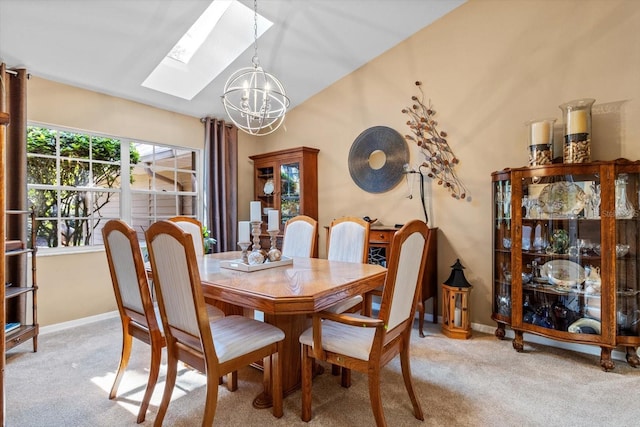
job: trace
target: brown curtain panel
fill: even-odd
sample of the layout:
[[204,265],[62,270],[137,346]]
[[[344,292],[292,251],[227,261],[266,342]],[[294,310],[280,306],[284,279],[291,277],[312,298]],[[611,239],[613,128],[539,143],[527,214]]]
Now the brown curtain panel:
[[[5,197],[7,210],[27,210],[27,202],[26,180],[27,176],[26,165],[26,135],[27,113],[27,85],[28,75],[25,69],[9,70],[2,63],[2,68],[4,87],[4,101],[3,110],[10,114],[10,122],[6,129],[6,174]],[[12,215],[7,218],[7,239],[15,239],[26,240],[27,226],[26,216],[18,215]]]
[[[3,98],[2,111],[9,112],[10,120],[5,130],[5,209],[10,210],[27,210],[27,187],[26,183],[27,177],[26,137],[27,115],[27,85],[28,75],[25,69],[8,70],[4,64],[0,64],[3,83]],[[27,215],[8,215],[6,219],[5,238],[9,239],[27,241]],[[26,266],[22,256],[7,258],[8,271],[12,271],[14,276],[7,276],[5,280],[21,284],[26,274]]]
[[216,239],[217,243],[214,247],[214,252],[237,251],[238,196],[238,130],[236,126],[228,124],[224,121],[213,118],[206,118],[202,120],[205,125],[205,174],[204,178],[205,224],[210,231],[210,236]]

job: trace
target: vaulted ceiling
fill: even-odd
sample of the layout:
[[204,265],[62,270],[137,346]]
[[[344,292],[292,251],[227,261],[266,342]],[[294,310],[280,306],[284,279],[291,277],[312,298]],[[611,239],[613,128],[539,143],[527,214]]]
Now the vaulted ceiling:
[[[209,5],[212,0],[0,0],[0,60],[10,67],[23,67],[36,76],[196,117],[225,115],[220,97],[227,78],[238,68],[250,66],[254,50],[252,44],[233,63],[191,100],[181,99],[140,85]],[[294,107],[462,4],[466,0],[259,0],[258,13],[275,23],[258,41],[258,52],[261,66],[281,80]],[[252,0],[239,0],[253,11]],[[253,25],[245,29],[253,37]]]

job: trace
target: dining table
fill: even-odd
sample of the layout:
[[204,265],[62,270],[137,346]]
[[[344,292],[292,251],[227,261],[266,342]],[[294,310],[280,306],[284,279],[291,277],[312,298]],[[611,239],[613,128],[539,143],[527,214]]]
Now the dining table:
[[[273,263],[278,266],[252,271],[245,271],[221,266],[221,261],[241,260],[241,251],[203,255],[198,260],[199,272],[206,302],[220,306],[228,314],[240,314],[245,309],[255,310],[264,313],[264,321],[281,329],[285,334],[282,351],[279,355],[282,361],[282,383],[285,396],[300,388],[301,382],[301,348],[299,337],[311,324],[311,314],[324,310],[341,301],[356,295],[362,295],[384,284],[387,269],[379,265],[331,261],[319,258],[294,258],[288,263]],[[263,408],[271,405],[270,387],[265,383],[265,390],[253,401],[254,407]]]

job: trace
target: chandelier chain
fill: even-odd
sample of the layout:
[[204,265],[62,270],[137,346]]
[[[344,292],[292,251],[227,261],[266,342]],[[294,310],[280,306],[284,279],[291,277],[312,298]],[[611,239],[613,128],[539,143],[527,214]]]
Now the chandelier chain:
[[263,70],[259,63],[257,50],[258,26],[257,0],[254,0],[254,55],[252,59],[252,66],[239,69],[229,77],[225,85],[222,97],[222,101],[230,120],[241,130],[252,135],[260,136],[269,134],[278,129],[283,122],[290,103],[282,83],[273,75]]
[[258,49],[257,42],[258,37],[257,20],[257,0],[254,0],[254,51],[254,55],[252,59],[252,64],[253,64],[255,68],[259,67]]

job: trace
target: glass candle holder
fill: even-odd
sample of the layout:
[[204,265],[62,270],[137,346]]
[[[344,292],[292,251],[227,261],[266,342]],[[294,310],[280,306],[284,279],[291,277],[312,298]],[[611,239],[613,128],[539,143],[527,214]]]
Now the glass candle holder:
[[529,129],[529,139],[528,143],[529,151],[529,166],[533,166],[551,164],[553,160],[553,146],[554,124],[557,119],[540,119],[536,120],[532,120],[526,123]]
[[584,163],[591,162],[591,151],[590,147],[591,139],[591,120],[592,116],[591,111],[595,99],[586,98],[568,102],[559,106],[563,113],[564,127],[563,163]]

